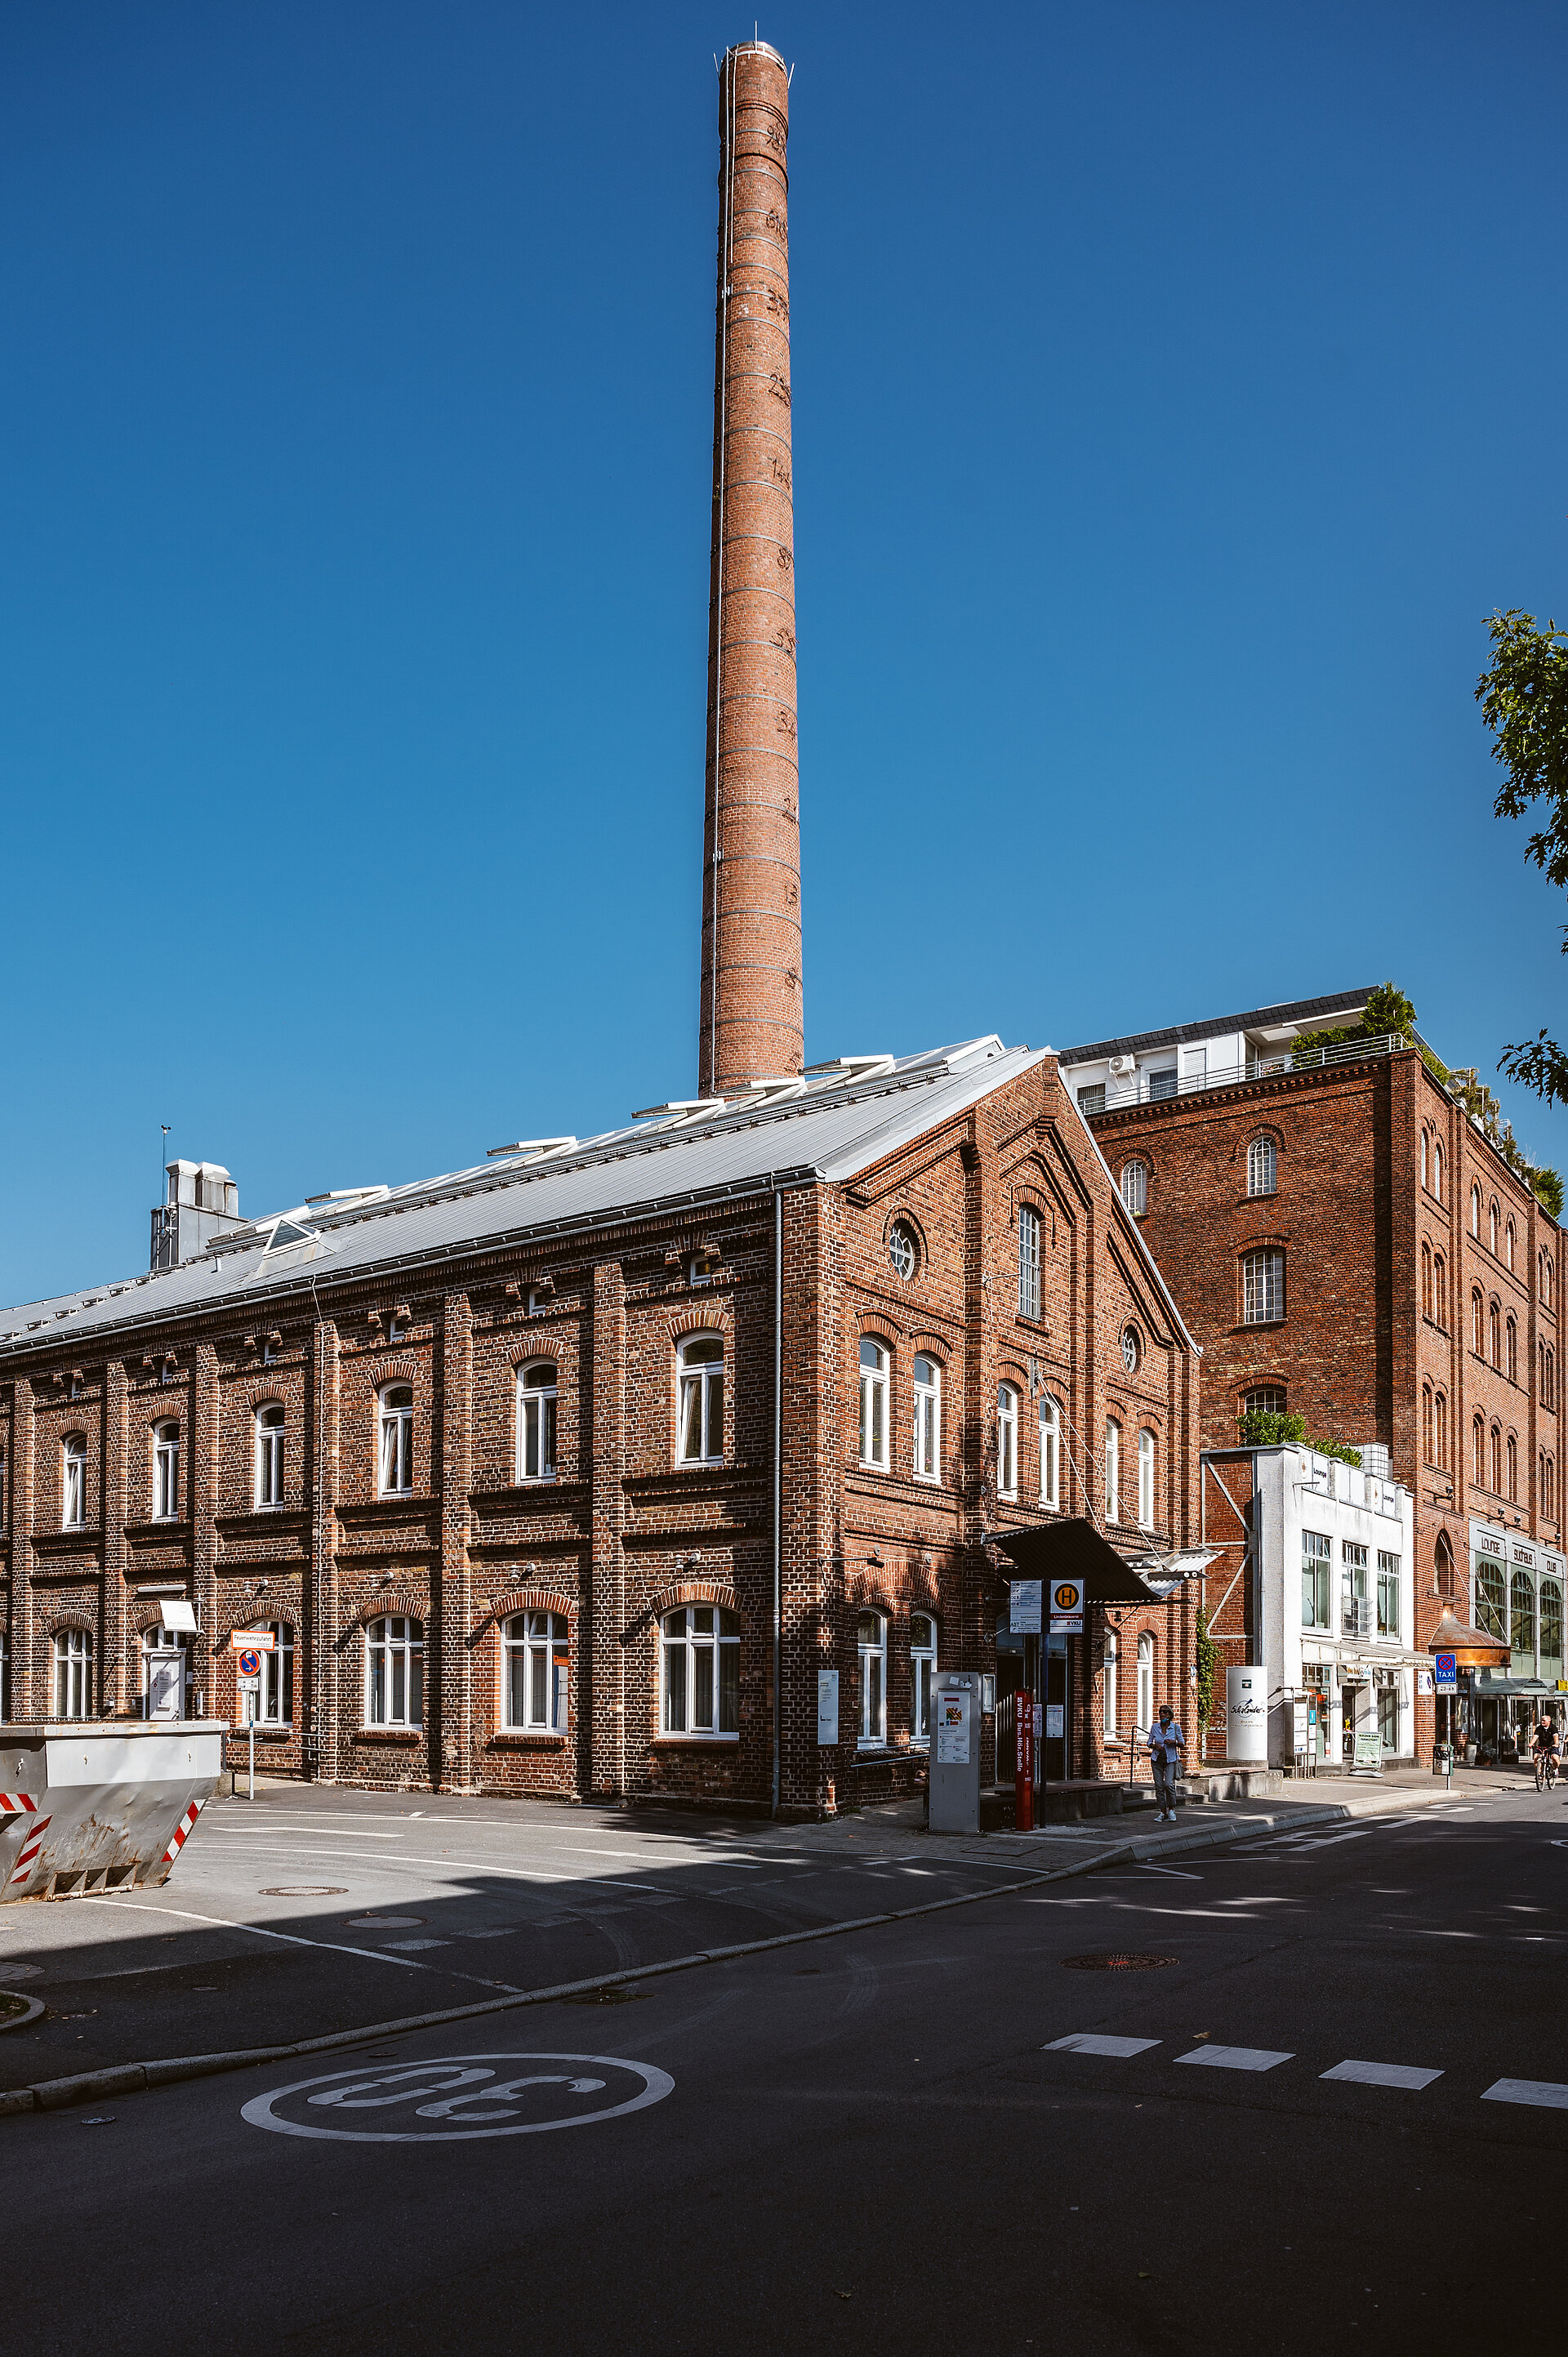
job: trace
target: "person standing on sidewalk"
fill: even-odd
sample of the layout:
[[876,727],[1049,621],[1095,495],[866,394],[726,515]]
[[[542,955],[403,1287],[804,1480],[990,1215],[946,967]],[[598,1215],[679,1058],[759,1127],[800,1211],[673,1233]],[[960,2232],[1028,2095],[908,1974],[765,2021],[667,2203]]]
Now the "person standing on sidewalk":
[[1148,1743],[1153,1770],[1159,1820],[1175,1823],[1175,1787],[1178,1755],[1185,1750],[1185,1736],[1168,1703],[1160,1706],[1155,1724],[1149,1728]]

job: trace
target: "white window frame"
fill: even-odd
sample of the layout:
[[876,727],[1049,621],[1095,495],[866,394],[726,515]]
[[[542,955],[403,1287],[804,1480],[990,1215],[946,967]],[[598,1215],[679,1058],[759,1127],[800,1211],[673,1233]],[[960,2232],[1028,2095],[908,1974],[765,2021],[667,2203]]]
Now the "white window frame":
[[396,1380],[382,1386],[378,1394],[378,1493],[384,1497],[409,1495],[413,1490],[413,1395],[412,1383]]
[[419,1731],[423,1726],[423,1698],[424,1635],[423,1620],[403,1615],[386,1615],[371,1620],[365,1628],[363,1706],[365,1727]]
[[859,1613],[857,1622],[857,1658],[859,1673],[860,1700],[858,1750],[886,1749],[886,1684],[887,1618],[883,1612],[867,1608]]
[[1247,1171],[1249,1198],[1271,1195],[1277,1191],[1277,1153],[1274,1139],[1260,1135],[1249,1145]]
[[1148,1166],[1141,1159],[1134,1157],[1124,1165],[1121,1174],[1120,1189],[1124,1207],[1133,1217],[1142,1216],[1146,1212]]
[[1039,1434],[1039,1504],[1054,1511],[1059,1511],[1062,1421],[1059,1405],[1053,1394],[1045,1390],[1040,1395],[1038,1414]]
[[1115,1416],[1107,1416],[1105,1427],[1104,1460],[1105,1511],[1107,1523],[1120,1525],[1122,1520],[1120,1492],[1121,1452],[1122,1426]]
[[1470,1206],[1471,1212],[1470,1226],[1472,1235],[1479,1242],[1480,1234],[1481,1191],[1477,1183],[1473,1183]]
[[1138,1442],[1138,1524],[1144,1530],[1153,1530],[1155,1519],[1155,1437],[1153,1430],[1146,1426],[1140,1429]]
[[191,1680],[190,1639],[188,1632],[169,1631],[158,1623],[142,1632],[139,1648],[140,1663],[140,1695],[144,1717],[148,1712],[152,1688],[152,1656],[158,1652],[177,1651],[181,1657],[181,1675],[177,1717],[184,1718],[187,1714],[187,1700]]
[[87,1469],[87,1440],[85,1435],[66,1435],[61,1443],[61,1529],[84,1528],[86,1521]]
[[165,1420],[153,1427],[153,1492],[152,1519],[156,1521],[177,1521],[179,1517],[180,1457],[180,1434],[177,1421]]
[[[690,1742],[738,1743],[740,1620],[736,1612],[717,1605],[696,1603],[672,1609],[662,1616],[660,1626],[660,1722],[661,1736]],[[703,1686],[711,1725],[693,1724],[703,1701]],[[727,1706],[736,1723],[732,1728],[723,1726]]]
[[1038,1322],[1041,1307],[1041,1221],[1038,1210],[1032,1203],[1020,1204],[1018,1218],[1018,1313],[1020,1318]]
[[557,1479],[559,1374],[555,1361],[536,1360],[518,1368],[516,1380],[515,1474],[519,1486],[553,1482]]
[[[938,1664],[939,1628],[935,1615],[917,1610],[910,1615],[911,1747],[929,1749],[934,1679]],[[929,1637],[918,1640],[916,1631],[922,1626],[929,1631]]]
[[1101,1722],[1102,1740],[1109,1740],[1117,1735],[1118,1676],[1119,1657],[1117,1638],[1113,1632],[1107,1632],[1102,1661],[1102,1694]]
[[1435,1200],[1441,1203],[1444,1200],[1444,1156],[1441,1143],[1434,1137],[1433,1141],[1433,1193]]
[[886,1471],[890,1461],[890,1350],[878,1337],[862,1336],[859,1346],[859,1461],[864,1467]]
[[286,1411],[282,1402],[270,1401],[258,1404],[253,1414],[253,1504],[258,1511],[276,1510],[285,1504],[285,1483]]
[[570,1627],[567,1616],[543,1608],[527,1608],[507,1618],[502,1630],[502,1724],[510,1731],[564,1735],[568,1730],[569,1707]]
[[[1378,1552],[1376,1634],[1398,1642],[1402,1634],[1402,1560],[1399,1555],[1380,1548]],[[1392,1626],[1384,1628],[1384,1604],[1391,1592],[1393,1605]]]
[[913,1362],[913,1416],[912,1469],[915,1480],[935,1483],[940,1480],[941,1364],[928,1353],[917,1353]]
[[678,1462],[687,1465],[712,1465],[723,1462],[725,1346],[722,1333],[709,1331],[684,1337],[678,1350],[677,1428]]
[[1332,1544],[1328,1535],[1304,1529],[1302,1536],[1301,1628],[1332,1635]]
[[271,1632],[275,1641],[272,1651],[262,1651],[260,1680],[256,1694],[255,1724],[288,1728],[293,1723],[295,1631],[293,1623],[274,1621],[260,1625]]
[[1017,1497],[1017,1388],[1010,1383],[1004,1382],[998,1385],[997,1403],[997,1494],[999,1498],[1012,1500]]
[[1138,1635],[1136,1656],[1136,1730],[1147,1735],[1155,1716],[1155,1642],[1152,1633],[1145,1631]]
[[1279,1323],[1283,1320],[1285,1303],[1285,1254],[1278,1247],[1258,1247],[1243,1254],[1243,1323],[1249,1325]]
[[57,1721],[84,1721],[91,1717],[93,1646],[91,1631],[80,1629],[57,1631],[52,1642],[52,1715]]

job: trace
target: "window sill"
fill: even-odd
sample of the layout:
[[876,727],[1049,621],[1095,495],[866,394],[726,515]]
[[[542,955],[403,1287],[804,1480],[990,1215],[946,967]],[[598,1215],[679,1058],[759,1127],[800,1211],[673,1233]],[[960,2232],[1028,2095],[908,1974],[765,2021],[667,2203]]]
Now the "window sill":
[[362,1726],[358,1731],[357,1739],[362,1741],[397,1743],[413,1743],[421,1740],[424,1731],[422,1727],[399,1727]]
[[569,1738],[565,1734],[543,1728],[506,1728],[498,1729],[489,1739],[489,1749],[529,1749],[564,1750],[567,1746]]
[[723,1456],[691,1459],[682,1458],[676,1459],[673,1469],[678,1473],[710,1471],[723,1469],[726,1460]]
[[655,1749],[680,1748],[726,1748],[739,1745],[739,1733],[662,1733],[653,1738]]

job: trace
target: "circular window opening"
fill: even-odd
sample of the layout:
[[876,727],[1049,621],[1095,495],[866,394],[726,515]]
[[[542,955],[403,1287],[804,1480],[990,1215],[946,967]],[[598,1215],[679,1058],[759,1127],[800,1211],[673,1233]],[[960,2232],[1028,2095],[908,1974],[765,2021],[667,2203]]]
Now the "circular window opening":
[[1130,1372],[1137,1371],[1141,1358],[1141,1343],[1136,1329],[1130,1325],[1122,1330],[1121,1340],[1121,1351],[1125,1369]]
[[908,1281],[913,1277],[918,1263],[918,1247],[913,1231],[906,1222],[898,1222],[892,1227],[888,1241],[888,1255],[893,1269],[901,1279]]

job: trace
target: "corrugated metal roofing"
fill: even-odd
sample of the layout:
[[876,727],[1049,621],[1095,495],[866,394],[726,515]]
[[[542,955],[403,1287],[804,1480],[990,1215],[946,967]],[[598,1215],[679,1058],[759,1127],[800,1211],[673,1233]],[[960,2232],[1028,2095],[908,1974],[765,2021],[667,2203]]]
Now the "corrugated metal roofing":
[[238,1248],[232,1236],[173,1269],[0,1312],[0,1361],[105,1332],[173,1319],[225,1305],[237,1311],[310,1286],[411,1262],[454,1256],[507,1239],[542,1237],[660,1208],[701,1207],[788,1177],[843,1182],[1036,1065],[1050,1050],[1008,1049],[993,1036],[851,1074],[829,1073],[789,1095],[744,1099],[719,1111],[643,1122],[553,1155],[517,1156],[407,1186],[338,1211],[298,1209],[288,1219],[315,1232],[313,1241],[270,1247],[272,1222],[257,1222]]
[[1064,1071],[1079,1063],[1100,1060],[1112,1054],[1136,1053],[1167,1045],[1289,1024],[1310,1028],[1330,1015],[1345,1019],[1363,1007],[1372,992],[1370,987],[1330,996],[1306,999],[1082,1045],[1060,1051],[1058,1060]]

